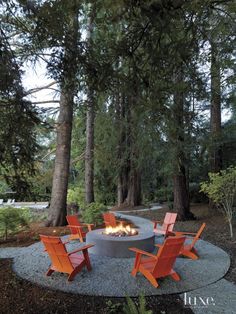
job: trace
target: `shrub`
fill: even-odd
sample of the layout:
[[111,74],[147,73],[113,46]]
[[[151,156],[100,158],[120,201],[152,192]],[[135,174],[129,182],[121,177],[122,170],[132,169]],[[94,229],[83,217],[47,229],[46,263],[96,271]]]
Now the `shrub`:
[[6,241],[9,233],[12,233],[25,227],[28,225],[27,215],[25,210],[22,211],[21,209],[8,206],[5,206],[0,208],[0,234],[5,236],[4,237]]
[[85,223],[89,223],[100,224],[103,222],[102,213],[107,211],[108,210],[106,206],[102,204],[94,202],[87,205],[85,205],[84,209],[82,212],[82,218]]
[[201,191],[207,194],[208,196],[224,214],[229,225],[231,238],[233,237],[232,220],[236,210],[235,206],[233,208],[236,195],[236,167],[231,166],[225,170],[223,170],[218,173],[209,173],[209,182],[201,182]]
[[68,189],[67,198],[67,203],[70,204],[75,204],[82,208],[85,202],[85,192],[83,188],[79,187],[73,187],[75,188]]
[[167,201],[168,202],[174,201],[173,200],[173,188],[171,186],[167,186],[165,187],[161,187],[161,188],[157,190],[156,194],[156,198],[158,201],[158,202],[162,203]]

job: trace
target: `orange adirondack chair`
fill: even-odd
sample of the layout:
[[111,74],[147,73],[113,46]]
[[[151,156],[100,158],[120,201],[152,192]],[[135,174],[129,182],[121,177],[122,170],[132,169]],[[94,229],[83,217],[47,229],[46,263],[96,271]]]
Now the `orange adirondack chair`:
[[[159,249],[156,255],[141,250],[136,248],[128,248],[132,251],[136,253],[136,256],[134,266],[131,272],[132,276],[136,276],[137,272],[141,272],[150,282],[153,286],[157,288],[158,286],[157,278],[165,277],[170,275],[174,280],[179,281],[180,277],[172,268],[185,240],[185,237],[170,237],[165,240],[164,244],[159,246]],[[149,257],[141,257],[144,255]]]
[[197,233],[183,232],[178,232],[172,231],[173,234],[177,236],[184,236],[191,235],[195,237],[185,237],[193,240],[192,241],[190,244],[188,244],[184,245],[179,254],[190,258],[191,259],[195,260],[199,258],[199,256],[196,249],[195,250],[194,246],[199,239],[203,231],[206,226],[206,223],[203,223],[199,229]]
[[[68,281],[72,281],[76,274],[85,266],[87,267],[88,271],[92,270],[88,253],[88,249],[95,245],[89,244],[78,249],[74,250],[68,253],[65,246],[65,244],[69,242],[63,243],[59,237],[40,235],[40,237],[50,258],[52,263],[46,274],[48,277],[55,271],[61,272],[69,274]],[[82,252],[82,254],[77,254],[78,252]]]
[[106,228],[107,227],[111,226],[112,227],[116,227],[117,225],[117,221],[115,215],[113,213],[107,212],[108,213],[103,213],[103,217]]
[[177,217],[177,213],[173,213],[167,212],[165,216],[164,221],[161,227],[158,226],[159,223],[161,223],[161,221],[153,221],[154,225],[154,229],[153,230],[155,234],[160,234],[166,236],[167,236],[169,231],[172,231]]
[[70,227],[71,235],[69,236],[69,240],[74,240],[78,239],[81,241],[79,242],[84,242],[84,237],[85,239],[86,235],[87,232],[92,230],[93,224],[89,224],[83,223],[80,222],[77,215],[67,215],[66,217],[68,224],[69,229]]

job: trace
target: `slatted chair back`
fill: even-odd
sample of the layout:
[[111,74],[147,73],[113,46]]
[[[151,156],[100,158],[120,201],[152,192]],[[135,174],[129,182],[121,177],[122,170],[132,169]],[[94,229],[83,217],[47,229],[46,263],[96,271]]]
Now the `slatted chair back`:
[[78,228],[72,227],[73,226],[83,226],[80,223],[77,215],[67,215],[66,218],[72,235],[73,234],[78,234]]
[[163,230],[165,230],[167,231],[168,228],[168,231],[172,231],[177,217],[177,213],[173,213],[167,212],[165,216],[164,221],[162,226]]
[[56,268],[58,272],[62,272],[71,273],[74,269],[72,265],[65,246],[59,237],[40,235],[41,241],[42,241],[47,252],[51,260],[52,264],[52,266]]
[[170,274],[176,259],[184,243],[185,239],[185,237],[168,237],[158,251],[157,255],[157,259],[153,269],[152,273],[155,278],[160,277],[164,277]]
[[112,213],[103,213],[103,217],[104,221],[106,227],[110,226],[112,227],[116,227],[117,225],[116,218],[114,214]]
[[203,223],[193,239],[193,240],[190,245],[191,248],[193,248],[196,243],[199,239],[203,231],[206,226],[206,223]]

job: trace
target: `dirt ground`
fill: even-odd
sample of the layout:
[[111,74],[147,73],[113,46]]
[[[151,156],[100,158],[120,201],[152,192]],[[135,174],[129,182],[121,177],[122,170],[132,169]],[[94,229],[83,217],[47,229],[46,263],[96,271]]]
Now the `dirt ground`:
[[[123,313],[123,304],[127,301],[123,298],[111,298],[82,296],[51,290],[34,285],[16,276],[11,267],[12,263],[12,259],[0,259],[0,285],[1,289],[0,302],[0,313],[35,313],[33,314],[41,313],[45,314],[50,313],[77,313],[81,314],[94,313],[98,314],[115,313]],[[191,209],[197,218],[195,221],[177,222],[174,230],[196,232],[203,222],[206,222],[207,226],[203,234],[202,238],[207,241],[219,246],[231,255],[231,266],[225,278],[230,281],[236,283],[236,239],[230,241],[228,227],[222,216],[217,213],[209,211],[207,205],[193,205]],[[6,244],[3,240],[0,243],[0,247],[19,246],[27,246],[39,240],[39,234],[60,235],[68,234],[69,230],[65,227],[42,227],[40,223],[33,223],[28,231],[22,232],[8,240]],[[146,298],[148,308],[152,309],[153,313],[164,314],[169,314],[193,313],[190,309],[184,307],[181,299],[176,295],[166,295],[164,296],[155,296]],[[158,211],[139,212],[138,216],[144,217],[153,220],[162,220],[168,208],[164,206]],[[234,231],[236,234],[236,227],[234,224]],[[139,301],[134,299],[136,303]]]

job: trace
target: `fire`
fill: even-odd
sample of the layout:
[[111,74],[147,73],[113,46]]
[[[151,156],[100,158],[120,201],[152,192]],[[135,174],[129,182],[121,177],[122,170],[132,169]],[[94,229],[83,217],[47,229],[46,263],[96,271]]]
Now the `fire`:
[[137,233],[138,233],[136,229],[130,227],[130,225],[124,226],[122,225],[124,224],[119,224],[118,226],[114,227],[109,226],[104,229],[106,230],[102,233],[108,235],[121,237],[122,236],[128,236],[137,235]]

